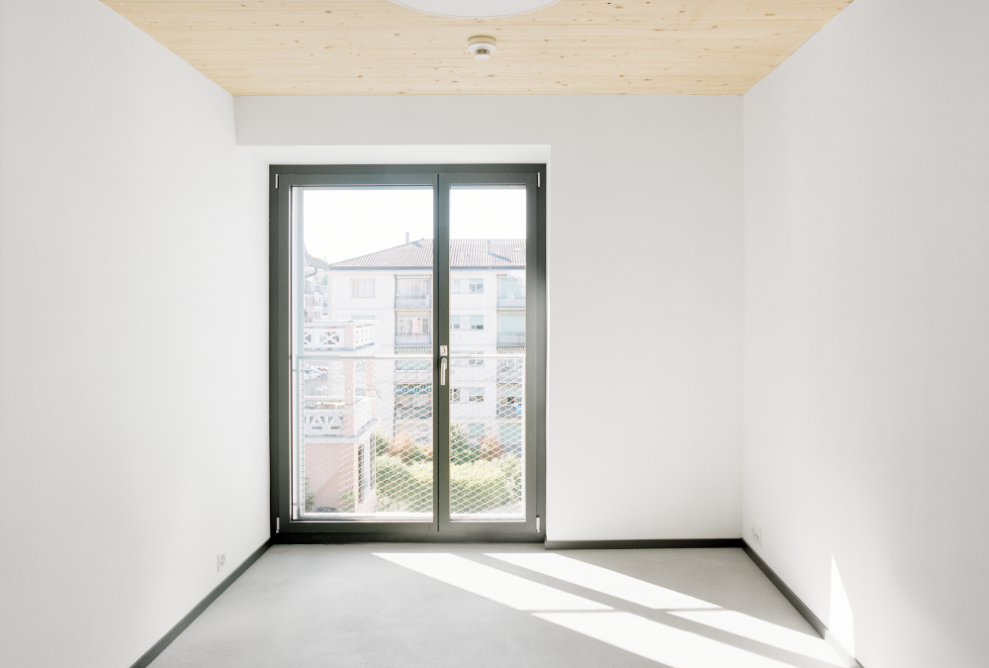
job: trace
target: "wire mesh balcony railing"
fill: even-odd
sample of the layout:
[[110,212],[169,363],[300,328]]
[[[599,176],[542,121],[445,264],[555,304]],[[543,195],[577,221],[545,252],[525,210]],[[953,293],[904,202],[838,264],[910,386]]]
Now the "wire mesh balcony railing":
[[[432,357],[366,357],[308,358],[300,361],[299,444],[296,457],[299,501],[308,516],[341,519],[397,519],[430,520],[433,512],[433,407],[435,390]],[[524,371],[521,357],[475,357],[451,359],[449,383],[442,388],[442,399],[450,398],[450,498],[453,519],[521,519],[523,515],[523,403]]]
[[487,519],[520,519],[524,516],[523,469],[523,408],[524,366],[520,358],[472,357],[452,359],[450,371],[451,401],[450,407],[451,513],[454,520]]

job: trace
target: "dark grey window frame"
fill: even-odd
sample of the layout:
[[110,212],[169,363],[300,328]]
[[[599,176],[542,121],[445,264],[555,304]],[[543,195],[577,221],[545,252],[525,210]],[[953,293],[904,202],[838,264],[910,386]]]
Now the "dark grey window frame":
[[[269,292],[270,528],[274,543],[324,543],[361,541],[470,542],[544,542],[546,533],[546,450],[545,446],[546,382],[546,166],[542,164],[504,164],[442,165],[271,165],[269,169]],[[291,224],[290,197],[292,187],[321,185],[412,186],[426,185],[434,187],[434,296],[449,293],[448,243],[450,187],[465,185],[523,185],[536,196],[527,198],[527,265],[530,269],[526,313],[526,441],[535,446],[534,456],[527,457],[525,476],[527,483],[525,522],[450,522],[448,498],[434,492],[434,517],[432,522],[299,521],[291,519],[291,474],[289,465],[292,441],[291,390]],[[449,345],[450,330],[449,315],[433,304],[433,377],[439,372],[439,345]],[[439,400],[435,400],[434,444],[440,445],[439,434],[449,432],[449,402]],[[438,451],[433,463],[436,488],[449,484],[449,460]]]

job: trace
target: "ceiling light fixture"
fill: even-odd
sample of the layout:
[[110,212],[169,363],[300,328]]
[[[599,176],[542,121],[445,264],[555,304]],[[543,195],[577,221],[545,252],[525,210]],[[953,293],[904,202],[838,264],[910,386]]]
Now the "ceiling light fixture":
[[427,13],[444,16],[463,18],[494,18],[518,15],[538,10],[554,4],[559,0],[391,0],[405,7]]
[[495,39],[487,36],[476,36],[469,39],[468,50],[476,59],[489,59],[497,48]]

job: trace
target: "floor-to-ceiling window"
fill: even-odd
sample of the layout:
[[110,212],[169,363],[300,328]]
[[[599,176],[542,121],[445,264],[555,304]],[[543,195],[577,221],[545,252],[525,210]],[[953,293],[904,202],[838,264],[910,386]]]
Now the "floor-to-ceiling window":
[[543,168],[537,165],[443,167],[272,167],[271,246],[272,332],[272,502],[274,527],[285,540],[344,534],[429,540],[490,538],[540,541],[545,531],[543,430],[545,350],[545,246]]

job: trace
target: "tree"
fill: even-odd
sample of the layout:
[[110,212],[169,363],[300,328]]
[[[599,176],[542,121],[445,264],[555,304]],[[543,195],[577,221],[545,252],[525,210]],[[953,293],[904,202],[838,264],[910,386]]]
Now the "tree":
[[468,435],[462,424],[451,424],[450,433],[450,438],[451,460],[454,464],[465,464],[478,460],[478,454],[477,449],[470,444]]
[[394,441],[388,447],[387,453],[392,456],[397,457],[405,464],[410,463],[414,456],[417,448],[414,440],[408,432],[403,431],[395,437]]

